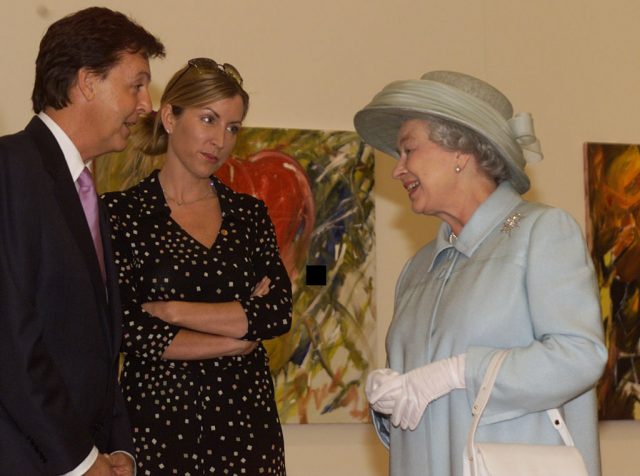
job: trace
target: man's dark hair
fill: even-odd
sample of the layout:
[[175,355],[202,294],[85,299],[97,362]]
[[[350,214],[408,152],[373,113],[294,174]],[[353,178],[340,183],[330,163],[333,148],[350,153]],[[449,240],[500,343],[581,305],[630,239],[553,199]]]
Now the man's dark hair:
[[78,70],[85,67],[101,75],[106,75],[110,69],[118,63],[123,53],[140,53],[148,58],[165,56],[165,46],[154,36],[124,14],[101,7],[90,7],[69,15],[57,21],[50,26],[41,41],[38,56],[36,60],[36,73],[32,99],[34,112],[38,113],[49,106],[59,110],[69,104],[69,90],[75,81]]

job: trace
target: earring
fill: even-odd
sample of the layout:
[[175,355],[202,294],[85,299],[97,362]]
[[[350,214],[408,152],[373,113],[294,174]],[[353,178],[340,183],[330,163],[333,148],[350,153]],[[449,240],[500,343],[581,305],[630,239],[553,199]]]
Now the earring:
[[459,174],[461,171],[462,170],[459,165],[456,165],[454,171],[455,169],[455,173]]

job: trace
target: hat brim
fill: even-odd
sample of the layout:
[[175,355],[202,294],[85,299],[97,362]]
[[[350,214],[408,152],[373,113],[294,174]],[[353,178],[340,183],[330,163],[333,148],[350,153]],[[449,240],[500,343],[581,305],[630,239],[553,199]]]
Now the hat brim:
[[364,109],[358,112],[354,118],[355,129],[365,142],[377,149],[397,159],[398,158],[397,145],[397,139],[398,133],[404,122],[410,119],[425,119],[438,115],[410,109],[391,107],[382,107],[373,109]]

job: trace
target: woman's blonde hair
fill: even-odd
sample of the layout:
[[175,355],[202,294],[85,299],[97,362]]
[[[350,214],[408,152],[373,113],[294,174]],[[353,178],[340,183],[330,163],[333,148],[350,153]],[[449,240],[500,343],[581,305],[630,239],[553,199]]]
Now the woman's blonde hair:
[[[207,60],[206,67],[194,62],[198,60],[190,60],[187,65],[176,72],[166,86],[162,96],[159,111],[166,105],[171,104],[173,115],[178,116],[187,108],[201,106],[208,103],[238,96],[242,99],[244,108],[242,118],[246,116],[249,106],[249,96],[242,86],[242,80],[236,69],[227,64],[219,65],[212,60]],[[161,114],[153,113],[141,117],[134,128],[131,140],[131,147],[135,150],[151,156],[164,154],[167,150],[168,142],[168,135],[162,123]]]

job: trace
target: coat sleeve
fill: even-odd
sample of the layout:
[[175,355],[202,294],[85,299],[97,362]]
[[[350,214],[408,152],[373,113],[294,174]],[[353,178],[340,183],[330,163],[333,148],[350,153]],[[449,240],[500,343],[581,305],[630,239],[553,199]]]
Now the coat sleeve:
[[265,276],[271,279],[270,291],[266,296],[260,297],[241,299],[240,302],[248,318],[248,331],[243,339],[258,341],[275,337],[288,332],[291,326],[292,310],[291,283],[280,256],[273,224],[268,214],[264,202],[257,201],[252,215],[253,219],[254,235],[252,254],[252,263],[255,275],[258,280]]
[[127,451],[132,457],[135,453],[131,429],[131,425],[126,408],[124,399],[118,383],[116,381],[116,392],[111,430],[109,436],[109,452],[120,451]]
[[[534,338],[529,345],[512,349],[501,369],[482,423],[490,423],[560,406],[593,388],[602,373],[607,357],[607,352],[604,343],[598,291],[592,263],[579,226],[566,212],[558,209],[548,209],[539,215],[532,226],[526,254],[524,279],[531,326]],[[470,347],[467,353],[465,377],[469,402],[473,402],[494,349],[486,347]]]

